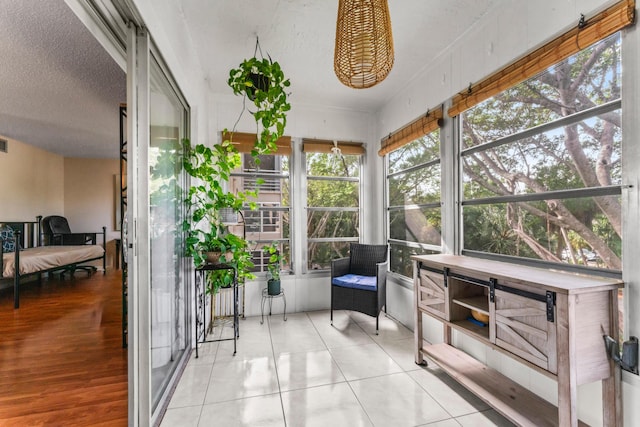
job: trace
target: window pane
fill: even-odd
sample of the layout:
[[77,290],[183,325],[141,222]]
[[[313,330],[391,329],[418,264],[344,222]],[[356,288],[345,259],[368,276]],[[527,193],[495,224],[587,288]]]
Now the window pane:
[[251,154],[245,153],[243,156],[243,172],[252,172],[261,171],[259,172],[275,171],[280,172],[281,168],[279,167],[281,162],[280,161],[281,156],[277,155],[259,155],[257,163]]
[[[273,178],[260,176],[260,178],[246,176],[241,178],[233,177],[232,180],[239,180],[242,182],[235,185],[240,185],[246,190],[253,191],[257,191],[261,194],[258,200],[265,201],[271,200],[288,203],[289,197],[289,193],[288,178],[273,177]],[[259,179],[262,183],[258,185]]]
[[315,180],[310,178],[307,183],[307,206],[312,207],[359,207],[359,182],[319,180]]
[[464,137],[464,147],[474,146],[528,129],[620,98],[621,88],[621,80],[620,37],[618,33],[602,41],[557,64],[535,77],[517,85],[487,100],[464,113],[465,121],[472,123],[474,135],[481,135],[480,139]]
[[620,110],[607,114],[611,122],[595,117],[576,124],[537,135],[515,142],[479,152],[463,157],[463,165],[466,199],[480,198],[489,196],[528,193],[576,188],[595,187],[605,185],[621,185],[621,143]]
[[[388,204],[388,237],[395,241],[390,243],[390,271],[412,278],[412,263],[410,256],[416,254],[435,253],[437,252],[411,247],[411,243],[420,243],[439,247],[441,243],[441,210],[440,206],[441,194],[440,135],[439,129],[419,138],[389,154],[387,186],[389,199]],[[434,204],[430,207],[416,207],[424,204]],[[407,242],[407,244],[398,243],[397,241]]]
[[[234,193],[249,191],[257,191],[257,197],[249,197],[249,202],[255,203],[257,208],[253,210],[247,208],[242,211],[245,224],[232,225],[228,228],[230,232],[237,235],[245,235],[248,241],[253,242],[252,251],[252,260],[255,265],[254,272],[262,272],[267,270],[261,248],[275,240],[287,239],[279,244],[287,261],[287,265],[285,269],[289,269],[290,255],[290,245],[288,239],[291,238],[290,213],[289,157],[282,155],[259,155],[259,163],[249,154],[242,155],[243,165],[233,172],[230,181],[230,191]],[[258,179],[263,182],[258,185]]]
[[258,210],[247,210],[243,211],[245,223],[247,239],[252,241],[263,240],[275,240],[285,238],[290,238],[289,211],[273,210],[269,209],[269,206],[278,206],[275,204],[271,205],[266,203],[260,206]]
[[[268,271],[267,267],[270,255],[266,252],[262,250],[262,247],[271,243],[271,241],[259,241],[254,243],[254,248],[252,251],[252,261],[255,265],[251,272],[257,273],[266,272]],[[282,271],[291,271],[291,256],[290,258],[291,250],[290,243],[287,241],[278,243],[279,251],[284,257],[281,267]]]
[[[307,267],[310,270],[329,269],[331,259],[347,256],[349,246],[346,242],[330,240],[348,238],[358,242],[359,230],[359,208],[360,184],[359,180],[361,160],[360,156],[352,155],[336,156],[332,154],[318,153],[306,153],[307,185],[307,224],[308,249]],[[314,239],[324,239],[329,241],[318,242],[310,241]],[[321,209],[323,208],[351,208],[347,209]]]
[[331,260],[333,259],[345,257],[349,255],[350,242],[310,242],[308,248],[308,260],[307,264],[309,270],[315,270],[330,269],[331,265]]
[[418,139],[390,153],[389,154],[389,173],[393,173],[437,159],[440,157],[440,151],[439,130],[435,131]]
[[389,215],[389,235],[391,239],[401,240],[436,245],[441,245],[441,211],[439,207],[437,208],[409,209],[410,210],[392,210]]
[[[289,206],[290,200],[289,175],[289,160],[288,156],[273,155],[263,155],[259,156],[261,164],[257,167],[253,158],[250,154],[243,154],[243,166],[232,173],[230,181],[230,191],[234,192],[243,191],[256,191],[260,194],[257,199],[250,199],[259,203],[265,202],[278,203],[281,206]],[[259,177],[250,175],[259,173]],[[263,175],[273,175],[273,178],[269,177]],[[259,180],[262,184],[258,185]]]
[[332,154],[322,153],[306,153],[307,173],[308,176],[335,177],[359,177],[360,167],[360,156],[356,155],[346,155],[336,156]]
[[389,206],[395,206],[440,202],[440,183],[441,169],[439,164],[402,174],[391,176],[388,181],[389,189]]
[[353,237],[358,237],[359,233],[359,215],[357,211],[315,211],[308,211],[307,219],[308,233],[309,238],[330,238]]
[[608,218],[597,208],[597,204],[620,204],[620,196],[599,197],[553,200],[546,201],[496,204],[464,207],[464,232],[466,249],[567,263],[614,269],[621,269],[621,240],[613,225],[621,221],[620,211],[616,218]]
[[[621,85],[620,36],[616,34],[565,60],[543,73],[500,94],[467,111],[462,117],[463,147],[479,147],[479,151],[462,156],[463,186],[464,200],[469,200],[523,194],[548,194],[542,202],[496,203],[478,206],[463,205],[464,248],[500,254],[621,270],[621,200],[620,196],[588,197],[590,189],[621,185],[621,109],[591,112],[577,122],[537,132],[535,127],[549,123],[620,99]],[[550,191],[586,189],[583,198],[557,199]],[[482,146],[526,129],[530,130],[519,140],[488,148]]]
[[413,273],[411,255],[423,255],[439,253],[439,252],[404,246],[398,244],[390,243],[390,271],[400,274],[407,277],[412,277]]

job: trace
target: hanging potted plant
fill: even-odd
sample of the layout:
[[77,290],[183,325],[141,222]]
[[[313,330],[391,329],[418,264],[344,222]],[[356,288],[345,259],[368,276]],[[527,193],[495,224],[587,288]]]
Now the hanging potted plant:
[[[275,152],[277,148],[276,141],[283,136],[286,125],[287,112],[291,109],[288,99],[287,89],[290,85],[290,81],[285,76],[278,61],[273,61],[269,56],[262,57],[258,39],[253,57],[245,60],[236,68],[230,70],[228,84],[236,95],[246,96],[252,102],[254,109],[250,111],[256,122],[256,131],[257,137],[252,154],[259,165],[258,154],[269,154]],[[255,56],[259,50],[261,58]]]
[[262,248],[265,253],[269,255],[268,264],[267,263],[268,274],[267,289],[268,295],[279,295],[281,292],[281,286],[280,273],[284,257],[280,252],[278,246],[278,242],[274,241],[269,245],[267,245]]

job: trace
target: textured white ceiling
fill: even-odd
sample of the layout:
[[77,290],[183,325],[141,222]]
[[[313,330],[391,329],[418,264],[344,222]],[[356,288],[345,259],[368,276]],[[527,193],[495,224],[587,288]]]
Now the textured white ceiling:
[[179,0],[192,39],[195,43],[212,90],[217,93],[232,93],[226,85],[229,70],[237,65],[245,58],[253,56],[257,34],[263,52],[279,62],[292,84],[291,89],[293,102],[341,107],[363,111],[376,111],[398,91],[416,76],[418,72],[428,66],[431,60],[449,46],[501,0],[388,0],[395,48],[395,64],[386,80],[374,87],[367,89],[351,89],[341,84],[333,72],[333,58],[338,0]]
[[[256,34],[260,37],[262,52],[280,62],[291,82],[292,102],[373,112],[378,110],[423,69],[485,14],[503,0],[389,0],[395,49],[395,64],[387,79],[373,88],[358,90],[344,87],[333,73],[333,53],[338,0],[163,0],[177,4],[195,47],[213,93],[231,94],[226,82],[229,70],[254,53]],[[0,70],[0,134],[69,157],[116,158],[118,154],[118,105],[126,101],[126,75],[109,56],[62,0],[0,0],[0,51],[2,55]]]
[[2,0],[0,8],[0,51],[2,55],[0,70],[0,134],[47,150],[68,157],[117,158],[119,154],[119,104],[126,102],[126,75],[111,58],[62,0]]

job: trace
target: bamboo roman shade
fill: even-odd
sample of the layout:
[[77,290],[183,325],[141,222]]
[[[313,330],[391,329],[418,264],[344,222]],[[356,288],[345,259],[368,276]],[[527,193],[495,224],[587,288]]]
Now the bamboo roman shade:
[[635,18],[635,0],[623,0],[584,22],[526,56],[497,72],[480,82],[470,86],[468,90],[455,96],[448,111],[448,116],[453,117],[487,99],[525,80],[534,76],[555,64],[582,50],[633,23]]
[[[253,150],[255,141],[257,137],[257,135],[253,133],[247,133],[235,132],[231,133],[227,132],[223,132],[222,136],[222,140],[230,140],[239,152],[244,153],[249,153]],[[276,152],[270,154],[279,155],[290,155],[292,150],[291,147],[291,136],[283,136],[276,141],[277,148]]]
[[[332,148],[334,148],[334,142],[330,140],[308,139],[303,139],[303,152],[308,153],[332,153]],[[366,152],[362,143],[358,143],[338,141],[337,144],[342,154],[347,155],[362,155]]]
[[379,156],[383,156],[437,129],[441,125],[443,116],[443,111],[442,107],[438,107],[405,126],[399,130],[382,139],[381,142],[381,148],[378,152]]

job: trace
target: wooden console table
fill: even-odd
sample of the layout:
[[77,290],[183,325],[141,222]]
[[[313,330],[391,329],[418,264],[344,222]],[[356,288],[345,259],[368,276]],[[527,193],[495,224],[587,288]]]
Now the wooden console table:
[[[622,426],[620,371],[606,355],[603,334],[618,339],[618,290],[624,283],[620,280],[573,274],[455,255],[414,256],[415,326],[415,362],[422,365],[426,354],[451,376],[517,425],[546,426],[581,426],[577,414],[577,386],[602,380],[603,422],[605,426]],[[558,385],[558,408],[453,346],[451,333],[453,329],[466,334],[556,380]],[[442,321],[444,329],[444,344],[427,345],[422,336],[422,313]],[[486,327],[472,318],[472,311],[485,316]]]

